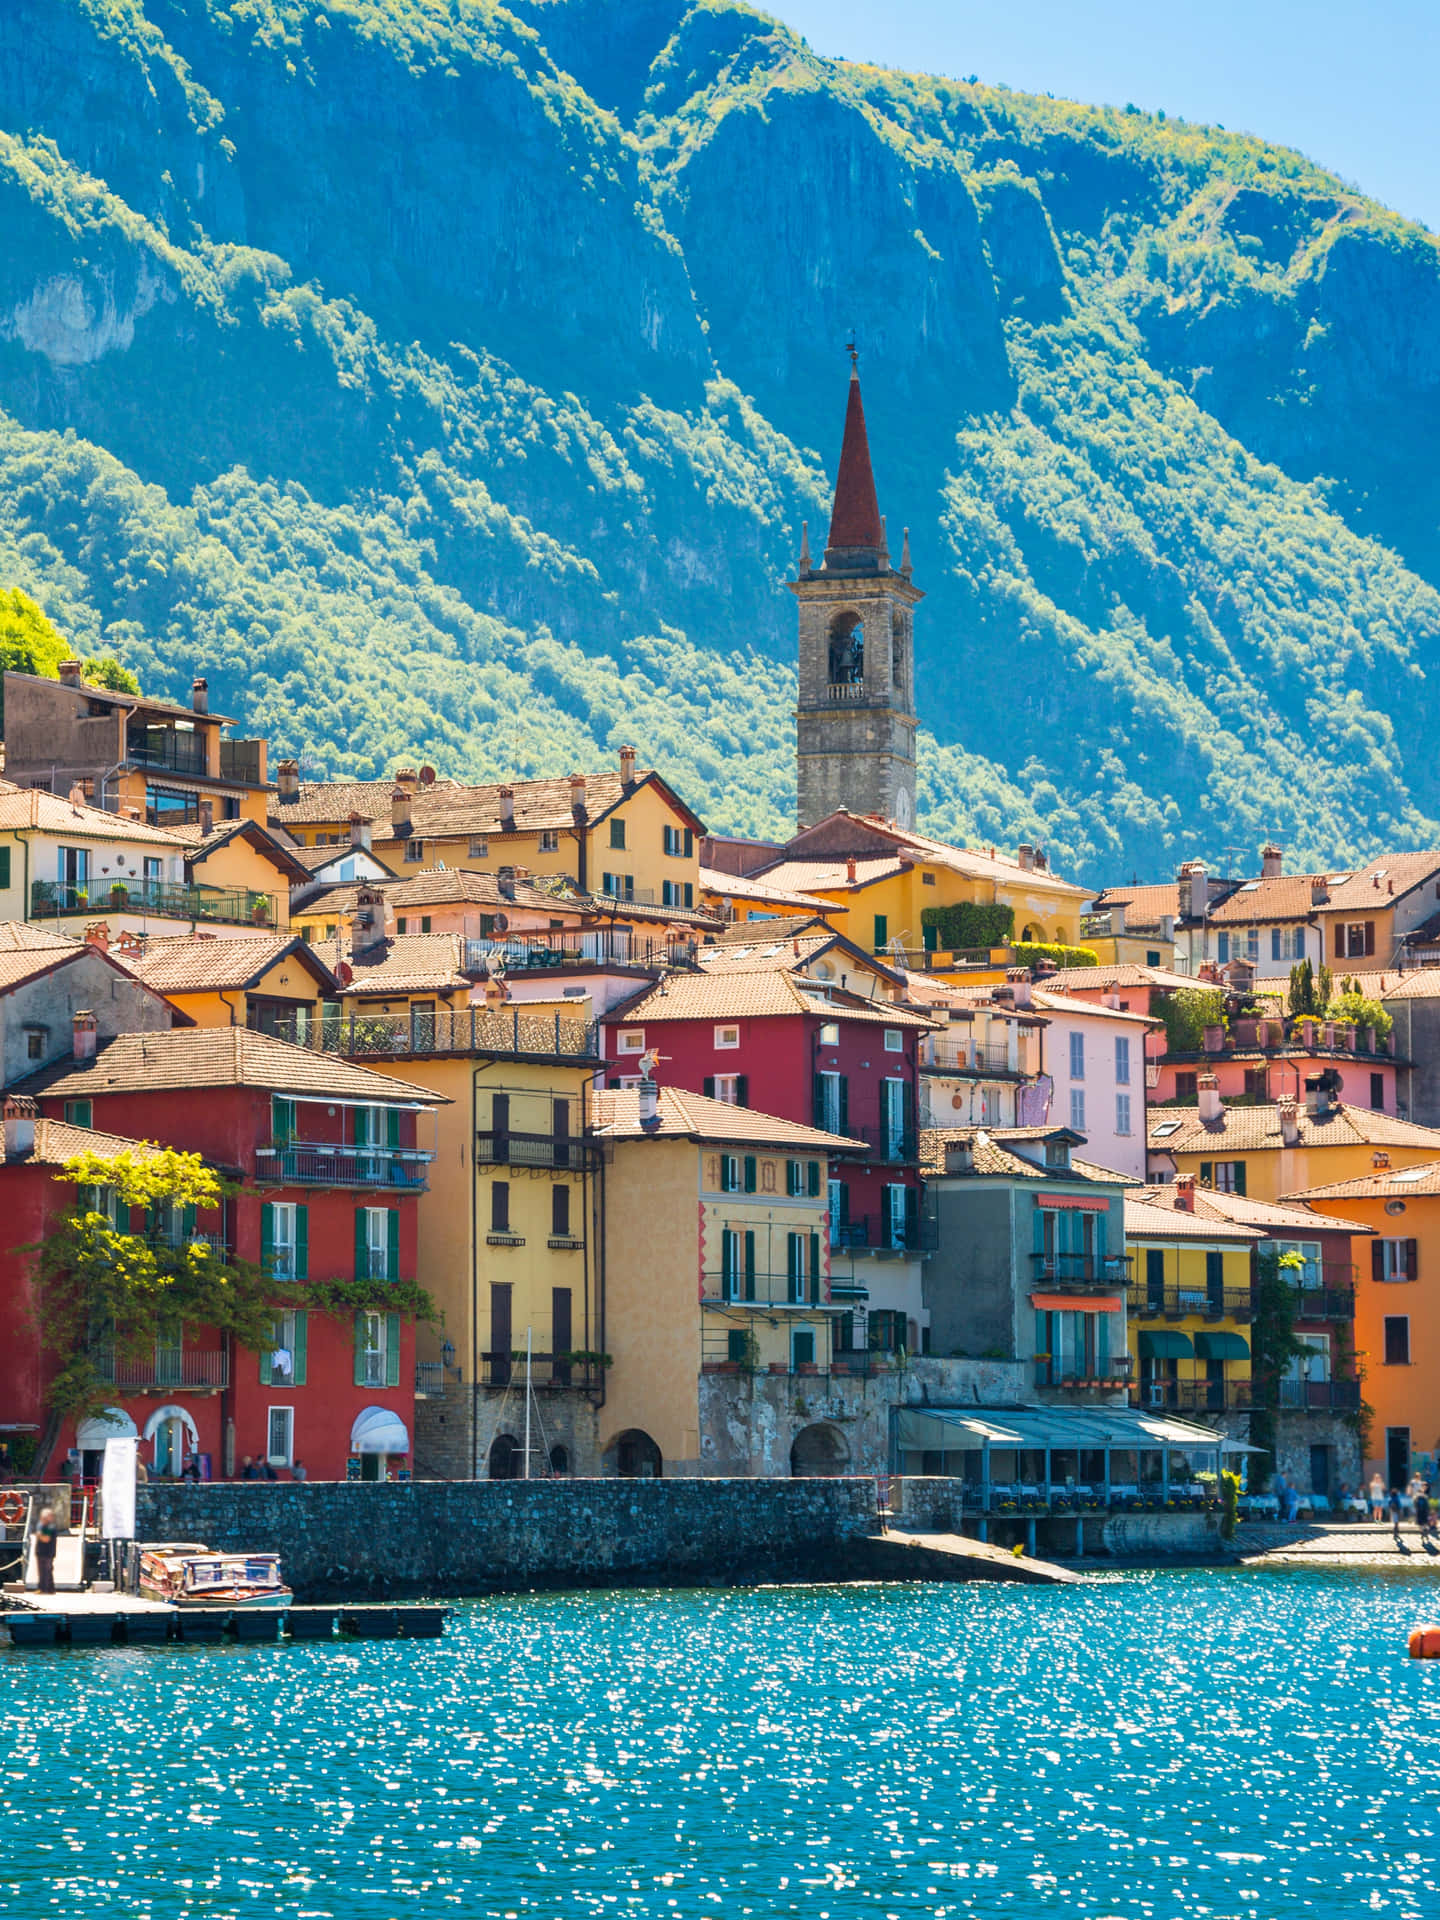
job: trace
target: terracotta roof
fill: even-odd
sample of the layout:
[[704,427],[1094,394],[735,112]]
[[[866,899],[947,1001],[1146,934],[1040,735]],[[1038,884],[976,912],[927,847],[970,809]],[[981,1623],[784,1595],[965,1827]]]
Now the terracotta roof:
[[1396,1000],[1440,997],[1440,967],[1409,968],[1402,972],[1392,967],[1380,972],[1361,972],[1342,963],[1333,968],[1337,990],[1342,979],[1355,977],[1363,994],[1387,1003]]
[[197,828],[193,836],[181,829],[179,836],[191,841],[186,860],[192,869],[236,839],[242,839],[271,864],[293,884],[307,881],[310,872],[296,857],[297,851],[289,840],[289,836],[277,834],[253,820],[243,818],[220,822],[207,835]]
[[297,935],[282,933],[230,939],[211,938],[201,935],[149,938],[143,955],[123,962],[134,976],[161,994],[241,991],[255,984],[275,965],[293,957],[312,975],[320,992],[334,993],[338,986],[323,959]]
[[408,1103],[449,1104],[442,1095],[351,1064],[336,1055],[289,1044],[271,1036],[237,1026],[122,1035],[101,1043],[93,1060],[87,1062],[63,1061],[18,1083],[12,1090],[48,1098],[96,1097],[110,1093],[244,1086],[305,1099],[341,1099],[380,1104]]
[[[500,795],[502,785],[510,787],[514,801],[514,831],[569,830],[574,826],[572,790],[568,777],[465,785],[446,779],[413,789],[409,838],[502,836]],[[345,824],[355,812],[385,828],[374,837],[393,843],[391,801],[395,781],[304,783],[296,800],[271,799],[269,816],[271,826]],[[618,768],[588,775],[585,802],[591,827],[649,783],[657,786],[698,833],[705,827],[655,770],[638,770],[633,783],[623,783]]]
[[1024,886],[1071,896],[1078,900],[1088,899],[1091,890],[1063,878],[1049,869],[1022,868],[1017,857],[997,849],[958,848],[910,829],[888,824],[883,830],[899,849],[907,853],[917,865],[924,862],[946,866],[969,877],[990,879],[1011,886]]
[[724,1145],[766,1145],[822,1152],[864,1153],[866,1143],[676,1088],[660,1087],[658,1125],[641,1125],[638,1090],[607,1091],[594,1096],[595,1130],[600,1138],[687,1138]]
[[[752,946],[762,939],[774,942],[812,933],[827,934],[833,930],[830,922],[817,914],[808,913],[801,915],[779,917],[762,921],[754,920],[728,923],[716,933],[712,942],[707,943],[707,952],[711,946],[719,948],[731,945]],[[833,912],[835,903],[826,902],[826,907]]]
[[74,836],[83,839],[104,839],[166,849],[179,855],[187,850],[183,841],[176,835],[86,804],[76,805],[65,799],[37,788],[0,792],[0,831],[33,831]]
[[[1194,1191],[1194,1213],[1199,1217],[1225,1221],[1258,1229],[1266,1236],[1291,1238],[1307,1232],[1347,1230],[1356,1233],[1371,1233],[1373,1229],[1360,1224],[1312,1214],[1303,1207],[1262,1201],[1245,1196],[1198,1187]],[[1178,1188],[1171,1183],[1145,1186],[1139,1196],[1150,1207],[1176,1209]]]
[[388,867],[371,848],[357,847],[348,842],[320,847],[304,847],[296,846],[291,849],[293,856],[312,876],[329,865],[357,853],[375,861],[388,876],[394,871]]
[[[1225,1105],[1216,1124],[1204,1124],[1194,1109],[1158,1108],[1149,1115],[1148,1143],[1151,1150],[1168,1154],[1276,1150],[1282,1145],[1278,1104]],[[1324,1118],[1312,1118],[1301,1104],[1296,1111],[1301,1144],[1307,1147],[1327,1145],[1428,1146],[1440,1154],[1440,1132],[1367,1108],[1339,1104]],[[1179,1122],[1174,1131],[1161,1131]]]
[[803,991],[789,971],[771,969],[766,971],[677,973],[639,999],[607,1016],[606,1024],[632,1026],[679,1020],[721,1020],[808,1015],[827,1021],[864,1021],[890,1027],[909,1027],[927,1030],[934,1024],[923,1017],[887,1003],[877,1006],[846,996],[834,997]]
[[1210,908],[1209,919],[1213,925],[1224,926],[1309,920],[1314,910],[1312,903],[1312,883],[1327,876],[1283,875],[1246,880],[1226,899]]
[[1131,963],[1102,964],[1092,968],[1081,967],[1061,969],[1052,975],[1047,975],[1043,983],[1047,989],[1065,992],[1094,988],[1103,990],[1133,988],[1147,986],[1168,991],[1180,988],[1192,988],[1201,983],[1192,977],[1162,968],[1154,968]]
[[772,969],[800,971],[829,953],[835,956],[834,964],[842,970],[855,968],[868,978],[878,976],[898,987],[903,984],[903,976],[863,951],[833,929],[824,927],[789,936],[774,934],[763,924],[747,943],[730,942],[699,947],[696,960],[709,973],[761,971]]
[[463,972],[463,937],[457,933],[398,935],[356,950],[351,942],[342,943],[343,954],[353,970],[353,979],[340,990],[347,996],[378,998],[407,993],[448,993],[467,989],[472,982]]
[[[908,862],[901,857],[892,855],[873,858],[858,858],[855,863],[855,879],[850,878],[847,858],[810,861],[788,859],[767,870],[766,877],[774,885],[788,891],[811,893],[818,889],[857,891],[907,871]],[[837,903],[827,902],[832,911]]]
[[41,1117],[36,1120],[35,1143],[32,1152],[7,1157],[4,1165],[41,1164],[62,1166],[80,1154],[88,1152],[112,1159],[127,1152],[142,1161],[159,1157],[162,1150],[151,1143],[128,1137],[78,1126],[62,1120]]
[[88,949],[82,942],[68,942],[63,946],[27,947],[0,952],[0,994],[8,992],[30,980],[38,978],[79,958]]
[[1157,923],[1164,916],[1180,918],[1180,887],[1178,881],[1154,885],[1117,886],[1103,889],[1093,896],[1096,911],[1102,911],[1112,903],[1125,906],[1127,922],[1133,918],[1140,924]]
[[1440,851],[1381,854],[1349,874],[1331,882],[1329,901],[1323,903],[1325,911],[1349,912],[1383,907],[1440,873]]
[[35,951],[46,949],[78,948],[85,943],[76,937],[24,921],[0,922],[0,952]]
[[972,1150],[974,1175],[1024,1178],[1038,1183],[1119,1185],[1117,1177],[1074,1161],[1066,1168],[1051,1168],[1033,1162],[1013,1150],[1010,1142],[1058,1137],[1075,1140],[1080,1137],[1062,1126],[1035,1128],[991,1128],[983,1127],[923,1128],[918,1136],[921,1169],[932,1178],[946,1174],[946,1146],[968,1142]]
[[835,911],[835,903],[788,888],[763,878],[738,876],[701,866],[699,870],[699,884],[702,891],[723,898],[735,898],[760,901],[793,909]]
[[1078,998],[1072,995],[1053,990],[1048,984],[1032,986],[1031,1006],[1043,1012],[1074,1017],[1088,1017],[1099,1016],[1111,1020],[1149,1028],[1161,1025],[1158,1018],[1141,1012],[1109,1007],[1104,1004]]
[[568,915],[574,920],[592,907],[586,896],[548,893],[524,881],[515,880],[510,894],[501,894],[499,876],[467,869],[425,870],[407,879],[340,882],[325,888],[307,898],[296,912],[350,915],[355,911],[356,897],[363,886],[382,892],[387,916],[438,905],[469,905],[501,911],[514,906],[554,916]]
[[[1440,1194],[1440,1160],[1407,1168],[1380,1170],[1350,1180],[1316,1186],[1285,1197],[1291,1200],[1313,1201],[1323,1199],[1367,1198],[1384,1199]],[[1367,1231],[1356,1227],[1354,1231]]]
[[858,373],[853,367],[848,389],[843,438],[828,539],[829,549],[881,549],[884,540],[869,451]]
[[1212,1214],[1190,1213],[1178,1208],[1151,1204],[1149,1190],[1127,1191],[1124,1197],[1125,1232],[1127,1240],[1186,1237],[1211,1241],[1225,1240],[1244,1246],[1260,1242],[1266,1237],[1263,1233],[1234,1223]]

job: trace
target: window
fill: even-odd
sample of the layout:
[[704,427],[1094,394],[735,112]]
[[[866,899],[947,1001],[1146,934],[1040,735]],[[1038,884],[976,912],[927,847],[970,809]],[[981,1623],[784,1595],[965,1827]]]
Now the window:
[[1253,964],[1258,963],[1259,957],[1259,928],[1253,926],[1246,930],[1245,941],[1245,957]]
[[1115,1130],[1117,1135],[1128,1136],[1131,1132],[1131,1098],[1129,1094],[1121,1093],[1116,1095],[1116,1115]]
[[821,1163],[817,1161],[808,1161],[806,1165],[806,1192],[809,1197],[816,1198],[820,1197],[822,1184],[821,1173]]
[[1126,1037],[1117,1037],[1115,1041],[1115,1079],[1118,1086],[1129,1085],[1131,1075],[1130,1068],[1130,1039]]
[[40,1026],[27,1026],[24,1030],[26,1054],[27,1060],[38,1061],[45,1059],[48,1050],[48,1029]]
[[396,925],[397,934],[404,935],[408,933],[408,920],[406,916],[397,916]]
[[1304,958],[1304,927],[1271,927],[1271,960],[1298,960]]
[[491,1183],[491,1209],[490,1232],[508,1233],[510,1229],[510,1188],[508,1182],[495,1181]]
[[738,1048],[740,1044],[740,1031],[738,1025],[717,1025],[714,1030],[714,1045],[716,1049],[729,1049]]
[[359,1280],[377,1280],[394,1281],[399,1279],[399,1210],[380,1207],[361,1207],[356,1210],[355,1233],[355,1277]]
[[274,1321],[269,1345],[262,1348],[259,1358],[259,1378],[261,1386],[300,1387],[307,1383],[308,1314],[302,1310],[277,1314]]
[[707,1097],[736,1106],[748,1106],[748,1076],[737,1074],[705,1076],[703,1091]]
[[845,1134],[848,1122],[848,1078],[840,1073],[827,1071],[815,1075],[814,1125],[831,1133]]
[[723,1153],[720,1157],[720,1191],[725,1192],[740,1192],[741,1172],[739,1156]]
[[1178,1071],[1175,1077],[1175,1097],[1180,1100],[1196,1100],[1198,1096],[1198,1073],[1193,1071]]
[[792,1328],[791,1333],[791,1360],[792,1368],[797,1370],[803,1366],[811,1366],[815,1364],[816,1356],[815,1333],[813,1328]]
[[886,1052],[899,1053],[903,1052],[904,1040],[903,1031],[895,1029],[886,1029],[884,1033],[884,1048]]
[[921,876],[922,884],[934,887],[937,883],[935,874],[928,871],[924,871]]
[[429,934],[432,930],[432,916],[424,914],[421,918],[421,930],[422,934]]
[[662,904],[678,908],[692,908],[694,903],[693,883],[665,880],[662,883]]
[[468,847],[468,857],[473,859],[480,858],[487,858],[489,854],[488,840],[482,837],[470,837]]
[[919,1190],[900,1183],[889,1183],[882,1188],[883,1201],[884,1245],[891,1250],[902,1250],[917,1244],[919,1217]]
[[1082,1089],[1072,1089],[1070,1093],[1070,1125],[1074,1130],[1083,1131],[1085,1127],[1085,1095]]
[[805,1190],[805,1163],[799,1160],[789,1158],[786,1162],[786,1194],[793,1197],[804,1195]]
[[643,1029],[621,1030],[617,1038],[617,1054],[622,1055],[639,1055],[645,1051],[645,1037]]
[[888,939],[888,916],[876,913],[873,917],[873,948],[877,953],[883,951]]
[[750,1336],[745,1329],[732,1329],[727,1334],[727,1360],[731,1363],[747,1364],[750,1356]]
[[293,1436],[294,1418],[293,1409],[286,1407],[271,1407],[268,1412],[267,1429],[267,1462],[274,1466],[291,1466],[293,1459]]
[[1072,1032],[1069,1036],[1069,1072],[1071,1080],[1083,1080],[1085,1076],[1085,1051],[1084,1034],[1080,1032]]
[[1338,929],[1340,951],[1337,957],[1359,958],[1373,955],[1375,950],[1375,924],[1372,920],[1361,923],[1344,923]]
[[1202,1162],[1200,1168],[1200,1182],[1216,1191],[1239,1194],[1243,1196],[1246,1192],[1246,1167],[1244,1161],[1224,1161],[1211,1163]]
[[615,817],[609,821],[609,846],[613,849],[624,849],[626,845],[626,826],[623,818]]
[[1370,1073],[1370,1106],[1373,1111],[1385,1111],[1385,1082],[1384,1075],[1380,1073]]
[[417,839],[411,839],[406,842],[403,858],[405,862],[413,864],[423,864],[424,856],[424,841]]
[[755,1155],[745,1155],[743,1161],[743,1191],[749,1194],[756,1193],[758,1186],[758,1161]]
[[559,851],[560,845],[560,835],[558,830],[542,830],[539,835],[538,848],[539,853],[555,853]]
[[569,1238],[571,1233],[571,1189],[564,1185],[557,1185],[552,1188],[552,1208],[551,1235],[558,1238]]
[[1371,1240],[1372,1278],[1378,1282],[1395,1283],[1412,1281],[1418,1279],[1418,1243],[1415,1239],[1401,1238]]
[[671,857],[691,857],[693,853],[693,830],[689,828],[682,828],[666,825],[663,830],[663,841],[664,853]]
[[602,893],[614,898],[634,900],[634,876],[605,871],[602,875]]
[[838,1046],[840,1035],[839,1023],[835,1022],[822,1023],[819,1033],[819,1045],[827,1047]]
[[1217,960],[1222,964],[1228,963],[1230,956],[1230,939],[1227,931],[1222,930],[1217,933]]
[[1162,963],[1161,953],[1157,950],[1147,950],[1146,959],[1146,965],[1153,967],[1160,967]]
[[787,1299],[790,1304],[801,1305],[819,1301],[819,1248],[818,1235],[792,1232],[787,1235]]
[[400,1341],[400,1315],[375,1312],[357,1313],[355,1320],[355,1385],[374,1387],[397,1386],[399,1382]]
[[1384,1365],[1409,1365],[1411,1360],[1410,1347],[1410,1319],[1406,1316],[1384,1316]]
[[1323,1274],[1321,1242],[1280,1241],[1276,1243],[1277,1255],[1297,1254],[1304,1264],[1299,1267],[1280,1268],[1281,1277],[1290,1285],[1304,1289],[1321,1287]]
[[1263,1066],[1256,1068],[1245,1068],[1244,1073],[1244,1093],[1258,1104],[1266,1104],[1269,1098],[1269,1079],[1268,1068]]
[[10,871],[11,853],[11,848],[7,845],[0,848],[0,889],[7,889],[11,883]]
[[59,851],[58,876],[63,905],[69,906],[84,905],[88,900],[89,878],[89,849],[60,846]]
[[90,1100],[65,1101],[64,1108],[64,1118],[68,1124],[87,1129],[93,1127],[93,1106]]
[[301,1203],[265,1203],[261,1213],[261,1259],[264,1270],[279,1280],[305,1280],[308,1276],[308,1208]]

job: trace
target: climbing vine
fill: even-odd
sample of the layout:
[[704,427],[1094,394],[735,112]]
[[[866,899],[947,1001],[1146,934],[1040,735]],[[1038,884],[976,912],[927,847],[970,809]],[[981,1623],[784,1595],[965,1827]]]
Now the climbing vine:
[[1307,1350],[1295,1333],[1298,1299],[1290,1276],[1303,1267],[1303,1257],[1294,1251],[1278,1255],[1268,1247],[1258,1255],[1251,1330],[1252,1384],[1255,1405],[1250,1418],[1250,1442],[1262,1451],[1252,1458],[1248,1476],[1251,1491],[1263,1492],[1274,1469],[1281,1379],[1291,1359]]

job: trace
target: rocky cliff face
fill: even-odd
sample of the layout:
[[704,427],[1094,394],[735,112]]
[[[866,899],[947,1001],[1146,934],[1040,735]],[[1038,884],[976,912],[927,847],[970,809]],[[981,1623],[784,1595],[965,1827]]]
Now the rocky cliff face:
[[925,601],[918,630],[928,818],[949,833],[1046,839],[1057,857],[1128,872],[1273,832],[1317,860],[1436,833],[1440,780],[1430,762],[1440,482],[1428,457],[1440,389],[1436,244],[1298,158],[1252,140],[993,89],[821,61],[778,24],[740,5],[552,0],[442,8],[423,0],[13,0],[0,17],[0,573],[160,685],[206,668],[221,697],[316,765],[367,772],[414,752],[461,770],[563,771],[635,733],[720,826],[774,831],[791,808],[792,609],[782,587],[804,517],[822,525],[851,328],[860,340],[883,509],[910,529]]

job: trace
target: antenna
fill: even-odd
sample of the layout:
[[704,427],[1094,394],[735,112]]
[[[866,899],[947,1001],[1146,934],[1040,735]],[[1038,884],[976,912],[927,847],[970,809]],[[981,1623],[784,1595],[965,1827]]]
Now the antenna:
[[848,329],[849,337],[846,343],[845,350],[851,360],[852,372],[858,372],[858,348],[856,338],[856,331],[853,325]]

